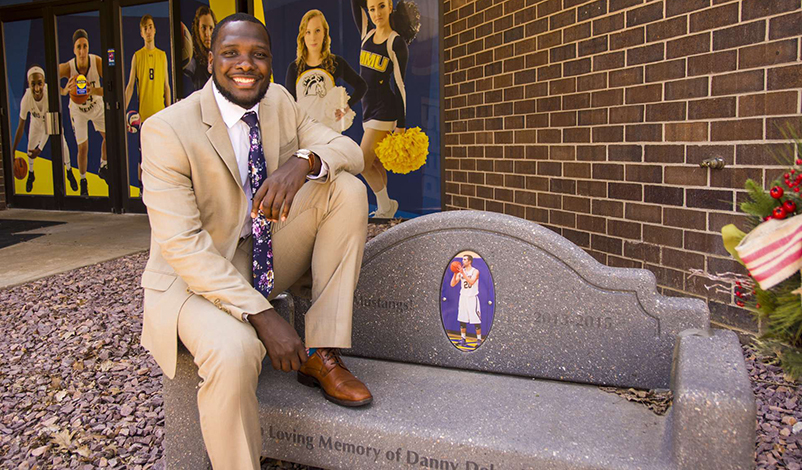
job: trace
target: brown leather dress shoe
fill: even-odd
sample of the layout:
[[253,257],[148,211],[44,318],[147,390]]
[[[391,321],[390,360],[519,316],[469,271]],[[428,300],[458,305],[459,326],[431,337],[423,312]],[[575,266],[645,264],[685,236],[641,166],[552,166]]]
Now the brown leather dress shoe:
[[372,396],[367,387],[350,372],[343,362],[339,349],[327,348],[318,348],[312,356],[303,364],[298,372],[297,379],[301,384],[311,387],[317,386],[321,388],[326,399],[341,406],[354,407],[366,405],[372,402]]

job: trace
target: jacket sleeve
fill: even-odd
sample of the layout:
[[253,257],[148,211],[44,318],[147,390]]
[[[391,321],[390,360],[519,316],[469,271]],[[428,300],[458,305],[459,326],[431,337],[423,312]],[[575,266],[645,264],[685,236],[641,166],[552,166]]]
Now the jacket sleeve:
[[187,284],[189,289],[207,299],[221,310],[242,321],[242,313],[258,313],[271,307],[270,303],[239,272],[215,247],[210,234],[204,229],[193,187],[191,166],[185,150],[175,131],[170,124],[158,116],[151,116],[142,127],[142,177],[144,188],[144,202],[147,207],[152,237],[160,248],[162,257]]
[[361,149],[351,138],[334,131],[327,126],[314,120],[298,107],[288,91],[284,90],[295,117],[299,148],[309,149],[317,155],[328,165],[328,178],[335,178],[340,172],[345,171],[355,175],[362,172],[364,165],[364,161]]

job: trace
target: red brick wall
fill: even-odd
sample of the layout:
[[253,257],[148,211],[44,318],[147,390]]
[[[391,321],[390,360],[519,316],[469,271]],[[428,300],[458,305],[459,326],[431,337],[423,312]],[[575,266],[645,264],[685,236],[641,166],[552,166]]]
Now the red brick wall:
[[[445,60],[446,208],[486,210],[505,213],[538,222],[567,237],[605,265],[651,269],[665,294],[708,297],[714,320],[753,329],[750,315],[732,306],[732,294],[705,289],[713,282],[689,275],[693,268],[719,274],[740,269],[723,249],[718,232],[725,223],[744,221],[735,213],[747,177],[766,183],[780,171],[772,153],[787,147],[777,126],[791,124],[802,134],[800,113],[802,2],[794,0],[446,0],[444,24]],[[707,157],[723,157],[728,167],[712,172],[698,166]]]

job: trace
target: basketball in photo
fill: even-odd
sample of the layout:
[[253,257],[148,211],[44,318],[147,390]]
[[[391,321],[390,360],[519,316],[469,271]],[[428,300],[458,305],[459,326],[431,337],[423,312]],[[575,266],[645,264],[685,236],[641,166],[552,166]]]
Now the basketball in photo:
[[14,175],[16,179],[22,180],[26,178],[28,171],[28,165],[24,158],[17,157],[14,161]]
[[78,75],[76,78],[76,86],[75,91],[70,93],[71,100],[77,104],[83,104],[87,101],[89,94],[88,95],[87,80],[84,75]]

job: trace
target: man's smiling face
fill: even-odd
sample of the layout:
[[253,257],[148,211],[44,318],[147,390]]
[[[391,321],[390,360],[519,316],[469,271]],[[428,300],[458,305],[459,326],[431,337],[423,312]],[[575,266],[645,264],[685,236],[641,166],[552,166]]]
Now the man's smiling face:
[[249,21],[233,21],[223,25],[210,52],[210,65],[214,82],[224,97],[233,103],[249,110],[263,98],[270,84],[272,60],[268,35],[263,26]]

